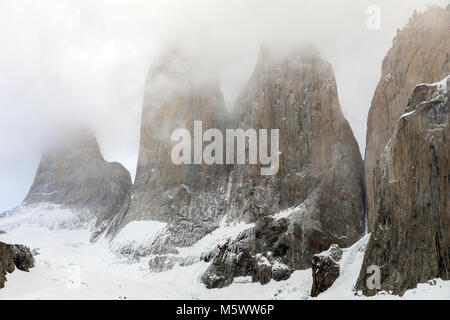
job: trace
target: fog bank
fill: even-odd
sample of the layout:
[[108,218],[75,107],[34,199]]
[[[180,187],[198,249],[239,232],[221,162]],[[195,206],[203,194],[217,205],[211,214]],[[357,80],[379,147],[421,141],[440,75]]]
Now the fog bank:
[[[217,72],[227,105],[230,109],[238,94],[244,87],[254,67],[261,44],[266,44],[282,50],[298,43],[309,42],[318,48],[324,58],[332,63],[336,76],[341,106],[364,154],[367,115],[372,97],[381,72],[381,63],[398,28],[402,28],[414,10],[424,10],[427,4],[449,5],[449,0],[379,0],[375,1],[335,0],[302,1],[298,0],[168,0],[0,0],[0,211],[21,203],[31,184],[40,156],[51,137],[72,126],[87,125],[95,131],[106,159],[123,163],[134,177],[138,153],[141,110],[147,73],[154,59],[168,46],[176,46],[209,63],[211,72]],[[373,19],[379,9],[379,28]]]

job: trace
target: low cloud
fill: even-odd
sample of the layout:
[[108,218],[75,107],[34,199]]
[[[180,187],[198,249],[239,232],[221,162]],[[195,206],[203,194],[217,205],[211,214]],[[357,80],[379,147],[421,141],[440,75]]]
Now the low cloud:
[[[230,109],[252,72],[261,44],[267,43],[282,50],[305,40],[316,46],[324,57],[332,63],[338,83],[341,106],[354,131],[362,151],[365,146],[366,119],[372,96],[381,71],[381,62],[390,46],[397,29],[402,27],[415,9],[424,10],[427,4],[447,5],[449,0],[375,1],[333,0],[304,1],[296,0],[192,0],[188,1],[170,0],[153,1],[141,0],[0,0],[0,137],[0,210],[20,202],[32,181],[39,157],[50,138],[62,130],[74,125],[88,125],[95,131],[107,160],[122,162],[134,175],[138,152],[141,110],[147,74],[152,62],[168,46],[176,46],[195,54],[211,66],[210,71],[220,73],[220,83],[227,105]],[[380,29],[367,29],[369,15],[366,11],[372,4],[380,8]]]

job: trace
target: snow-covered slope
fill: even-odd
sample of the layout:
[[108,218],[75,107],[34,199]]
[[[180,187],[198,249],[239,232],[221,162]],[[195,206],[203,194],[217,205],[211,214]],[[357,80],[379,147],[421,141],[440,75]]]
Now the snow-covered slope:
[[[133,225],[116,239],[117,243],[111,243],[104,239],[100,239],[95,244],[89,241],[90,234],[89,223],[75,228],[67,221],[74,221],[75,213],[57,208],[29,208],[0,217],[0,230],[5,230],[6,234],[0,234],[0,241],[11,243],[22,243],[39,252],[35,257],[36,265],[29,273],[18,271],[9,275],[5,288],[0,290],[0,299],[312,299],[309,295],[312,283],[311,269],[296,271],[288,280],[277,282],[273,280],[264,286],[258,283],[251,283],[251,279],[243,278],[236,278],[233,284],[226,288],[208,290],[199,279],[209,264],[201,261],[185,267],[176,266],[171,270],[159,273],[153,273],[149,271],[147,259],[133,260],[127,259],[116,254],[112,246],[126,243],[132,239],[147,241],[163,228],[163,225],[153,225],[152,232],[142,232],[143,225]],[[368,299],[354,294],[353,288],[361,266],[368,235],[351,247],[345,250],[341,262],[341,275],[330,289],[320,295],[317,299]],[[235,237],[240,232],[252,226],[244,224],[227,225],[224,221],[220,228],[205,237],[191,247],[178,250],[180,256],[197,256],[225,242],[230,236]],[[404,299],[450,299],[450,281],[436,280],[434,285],[422,284],[416,289],[406,292]],[[399,299],[399,297],[383,294],[370,299]]]
[[87,229],[92,227],[95,223],[95,218],[89,214],[85,214],[87,210],[71,210],[52,203],[41,203],[37,205],[22,205],[17,207],[12,210],[0,213],[0,220],[1,230],[7,231],[11,231],[27,227],[40,227],[52,230],[57,229]]

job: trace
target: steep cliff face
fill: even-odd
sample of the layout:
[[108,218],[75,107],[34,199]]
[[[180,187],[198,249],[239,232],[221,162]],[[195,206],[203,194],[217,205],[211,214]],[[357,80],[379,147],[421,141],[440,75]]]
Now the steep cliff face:
[[[229,175],[229,169],[227,165],[190,164],[175,164],[171,158],[172,149],[178,142],[171,141],[171,136],[174,130],[182,128],[188,130],[192,139],[190,160],[194,159],[194,121],[202,121],[201,141],[203,132],[213,127],[224,131],[228,118],[222,93],[214,74],[204,65],[187,54],[175,50],[169,52],[151,68],[148,78],[142,117],[140,152],[136,177],[130,199],[110,229],[111,234],[116,234],[131,221],[152,220],[167,223],[167,230],[142,254],[176,252],[176,247],[191,245],[204,236],[218,227],[224,213]],[[203,148],[210,143],[202,143]]]
[[[322,59],[314,48],[303,48],[287,55],[272,53],[263,48],[252,77],[241,95],[234,109],[239,121],[236,126],[240,128],[269,129],[279,129],[279,169],[275,175],[267,176],[261,175],[261,165],[235,165],[231,203],[232,208],[236,205],[236,216],[251,222],[261,217],[301,204],[316,190],[329,187],[331,194],[325,195],[325,192],[318,192],[319,201],[321,206],[320,214],[324,217],[323,221],[337,217],[351,224],[362,226],[361,216],[365,210],[361,201],[364,194],[362,176],[363,164],[352,132],[340,109],[335,80],[331,65]],[[332,233],[334,225],[330,225],[325,228]],[[339,202],[331,203],[339,197]],[[350,233],[348,238],[355,238]]]
[[367,276],[367,267],[374,265],[381,267],[381,289],[401,295],[408,289],[415,288],[417,284],[436,278],[450,280],[450,200],[449,193],[450,143],[450,105],[449,98],[450,76],[440,82],[431,85],[423,84],[416,87],[404,113],[398,121],[393,134],[381,157],[380,163],[375,172],[376,186],[376,223],[367,248],[357,285],[357,289],[368,295],[376,294],[376,290],[371,290],[366,286]]
[[393,46],[389,51],[383,62],[382,69],[382,75],[373,98],[368,118],[365,159],[365,170],[367,195],[369,230],[372,230],[375,222],[376,192],[377,188],[375,174],[377,164],[384,149],[393,133],[397,120],[402,113],[416,85],[420,83],[435,83],[450,73],[450,9],[444,9],[437,7],[430,7],[427,12],[414,15],[405,27],[396,36],[393,41]]
[[[365,202],[364,197],[364,167],[358,147],[351,130],[340,109],[334,75],[330,64],[322,59],[314,49],[306,48],[285,55],[273,54],[263,49],[252,78],[238,100],[235,111],[239,116],[238,128],[279,129],[280,165],[278,172],[270,177],[260,175],[261,165],[235,165],[232,176],[232,189],[228,208],[229,218],[256,223],[255,227],[242,233],[237,239],[221,247],[211,266],[203,276],[203,280],[209,288],[229,285],[236,276],[252,276],[253,280],[265,283],[273,278],[278,280],[288,277],[293,270],[310,267],[312,255],[326,250],[333,244],[348,246],[357,241],[364,233]],[[284,213],[272,216],[279,211]]]
[[58,143],[42,156],[34,181],[29,192],[24,201],[24,205],[32,206],[44,203],[49,203],[76,210],[86,210],[93,215],[85,219],[96,218],[96,229],[93,235],[93,239],[104,230],[111,220],[120,210],[127,196],[132,184],[130,175],[124,167],[117,163],[109,163],[104,160],[95,137],[87,131],[77,132],[64,139],[64,143]]

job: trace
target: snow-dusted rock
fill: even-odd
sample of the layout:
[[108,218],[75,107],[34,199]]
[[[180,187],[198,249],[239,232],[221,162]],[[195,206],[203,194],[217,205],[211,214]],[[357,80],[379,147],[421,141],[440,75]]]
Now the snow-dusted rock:
[[159,221],[167,224],[167,228],[147,247],[147,254],[163,255],[177,253],[176,247],[189,247],[219,227],[225,213],[227,189],[229,177],[229,166],[224,165],[188,164],[175,165],[171,159],[171,151],[174,144],[171,140],[171,134],[176,129],[185,128],[193,135],[194,121],[202,121],[203,131],[212,128],[222,129],[226,127],[227,112],[217,78],[205,76],[211,74],[211,70],[205,71],[205,65],[187,53],[174,50],[165,53],[152,67],[148,76],[143,109],[139,158],[136,177],[130,196],[109,230],[109,234],[114,237],[131,222],[143,220]]
[[[417,85],[405,110],[405,114],[399,118],[393,134],[380,160],[378,168],[375,173],[377,183],[376,194],[376,211],[375,227],[367,247],[357,286],[365,295],[374,295],[380,290],[402,295],[409,289],[415,288],[418,283],[423,283],[435,278],[450,280],[450,196],[449,173],[450,165],[450,75],[438,83]],[[370,288],[366,285],[369,274],[366,270],[372,265],[380,267],[381,288]]]
[[406,106],[417,84],[422,83],[432,83],[439,81],[450,73],[450,34],[449,30],[450,8],[445,9],[437,6],[431,6],[423,13],[415,13],[406,26],[398,32],[393,40],[393,44],[383,61],[381,78],[377,86],[368,115],[365,160],[365,174],[367,193],[368,215],[368,229],[372,232],[377,214],[376,210],[377,202],[377,181],[375,173],[379,161],[386,146],[394,132],[398,119],[404,112]]
[[149,265],[150,269],[154,272],[163,272],[171,269],[177,265],[182,267],[191,265],[199,262],[200,260],[198,256],[190,256],[184,257],[169,255],[157,255],[155,256],[151,256],[149,260]]
[[[312,48],[301,48],[289,53],[279,54],[263,49],[253,74],[234,109],[239,115],[237,128],[280,128],[280,168],[278,174],[271,176],[260,176],[260,165],[235,165],[231,176],[232,184],[227,212],[231,219],[255,222],[255,227],[246,231],[235,240],[229,241],[214,259],[210,267],[202,278],[208,287],[229,285],[234,277],[251,276],[254,281],[266,283],[273,279],[285,279],[295,270],[310,268],[313,254],[321,252],[329,248],[331,244],[350,246],[364,234],[365,205],[363,164],[356,141],[339,105],[335,79],[331,65]],[[286,267],[279,269],[273,267],[278,261]],[[267,259],[267,265],[257,258]]]
[[340,275],[340,268],[339,261],[341,260],[343,252],[341,248],[337,245],[332,245],[328,250],[319,254],[314,255],[312,261],[312,270],[313,284],[311,290],[311,296],[314,297],[325,291],[332,286],[332,285]]
[[22,271],[28,272],[30,268],[33,268],[35,262],[30,250],[28,247],[21,245],[14,245],[6,244],[0,241],[0,288],[3,288],[6,280],[6,273],[12,273],[16,268]]
[[47,204],[56,205],[74,211],[78,211],[84,215],[83,220],[95,220],[95,228],[92,236],[93,240],[101,233],[121,209],[131,187],[131,177],[127,170],[121,165],[117,163],[110,163],[104,160],[95,137],[91,132],[84,130],[76,130],[69,134],[59,137],[42,157],[33,183],[23,203],[27,207],[37,207]]
[[[330,64],[320,58],[316,51],[307,49],[280,56],[273,56],[263,49],[255,71],[239,99],[232,115],[227,114],[217,79],[199,77],[203,63],[179,51],[170,52],[154,65],[149,73],[142,120],[140,153],[136,179],[129,198],[109,229],[113,238],[132,221],[149,220],[167,223],[167,228],[148,246],[147,255],[177,255],[181,248],[192,246],[219,227],[224,218],[229,222],[260,222],[255,229],[245,233],[246,242],[267,238],[274,247],[250,244],[252,260],[259,254],[269,257],[269,251],[274,253],[272,264],[279,260],[288,267],[275,269],[274,273],[266,271],[251,275],[257,281],[268,282],[267,277],[281,279],[295,269],[310,267],[312,254],[323,251],[333,243],[350,246],[364,233],[364,200],[363,165],[356,141],[339,105],[335,80]],[[203,121],[203,130],[214,128],[221,130],[228,128],[280,129],[280,170],[273,176],[261,176],[260,165],[175,165],[170,158],[172,143],[170,136],[174,129],[185,128],[192,133],[194,120]],[[301,210],[292,218],[270,222],[266,218],[309,201],[307,213]],[[286,230],[270,234],[269,228],[283,222]],[[203,258],[211,259],[213,255],[203,252]],[[287,257],[280,259],[280,252],[286,251]],[[228,284],[236,274],[225,277]]]

